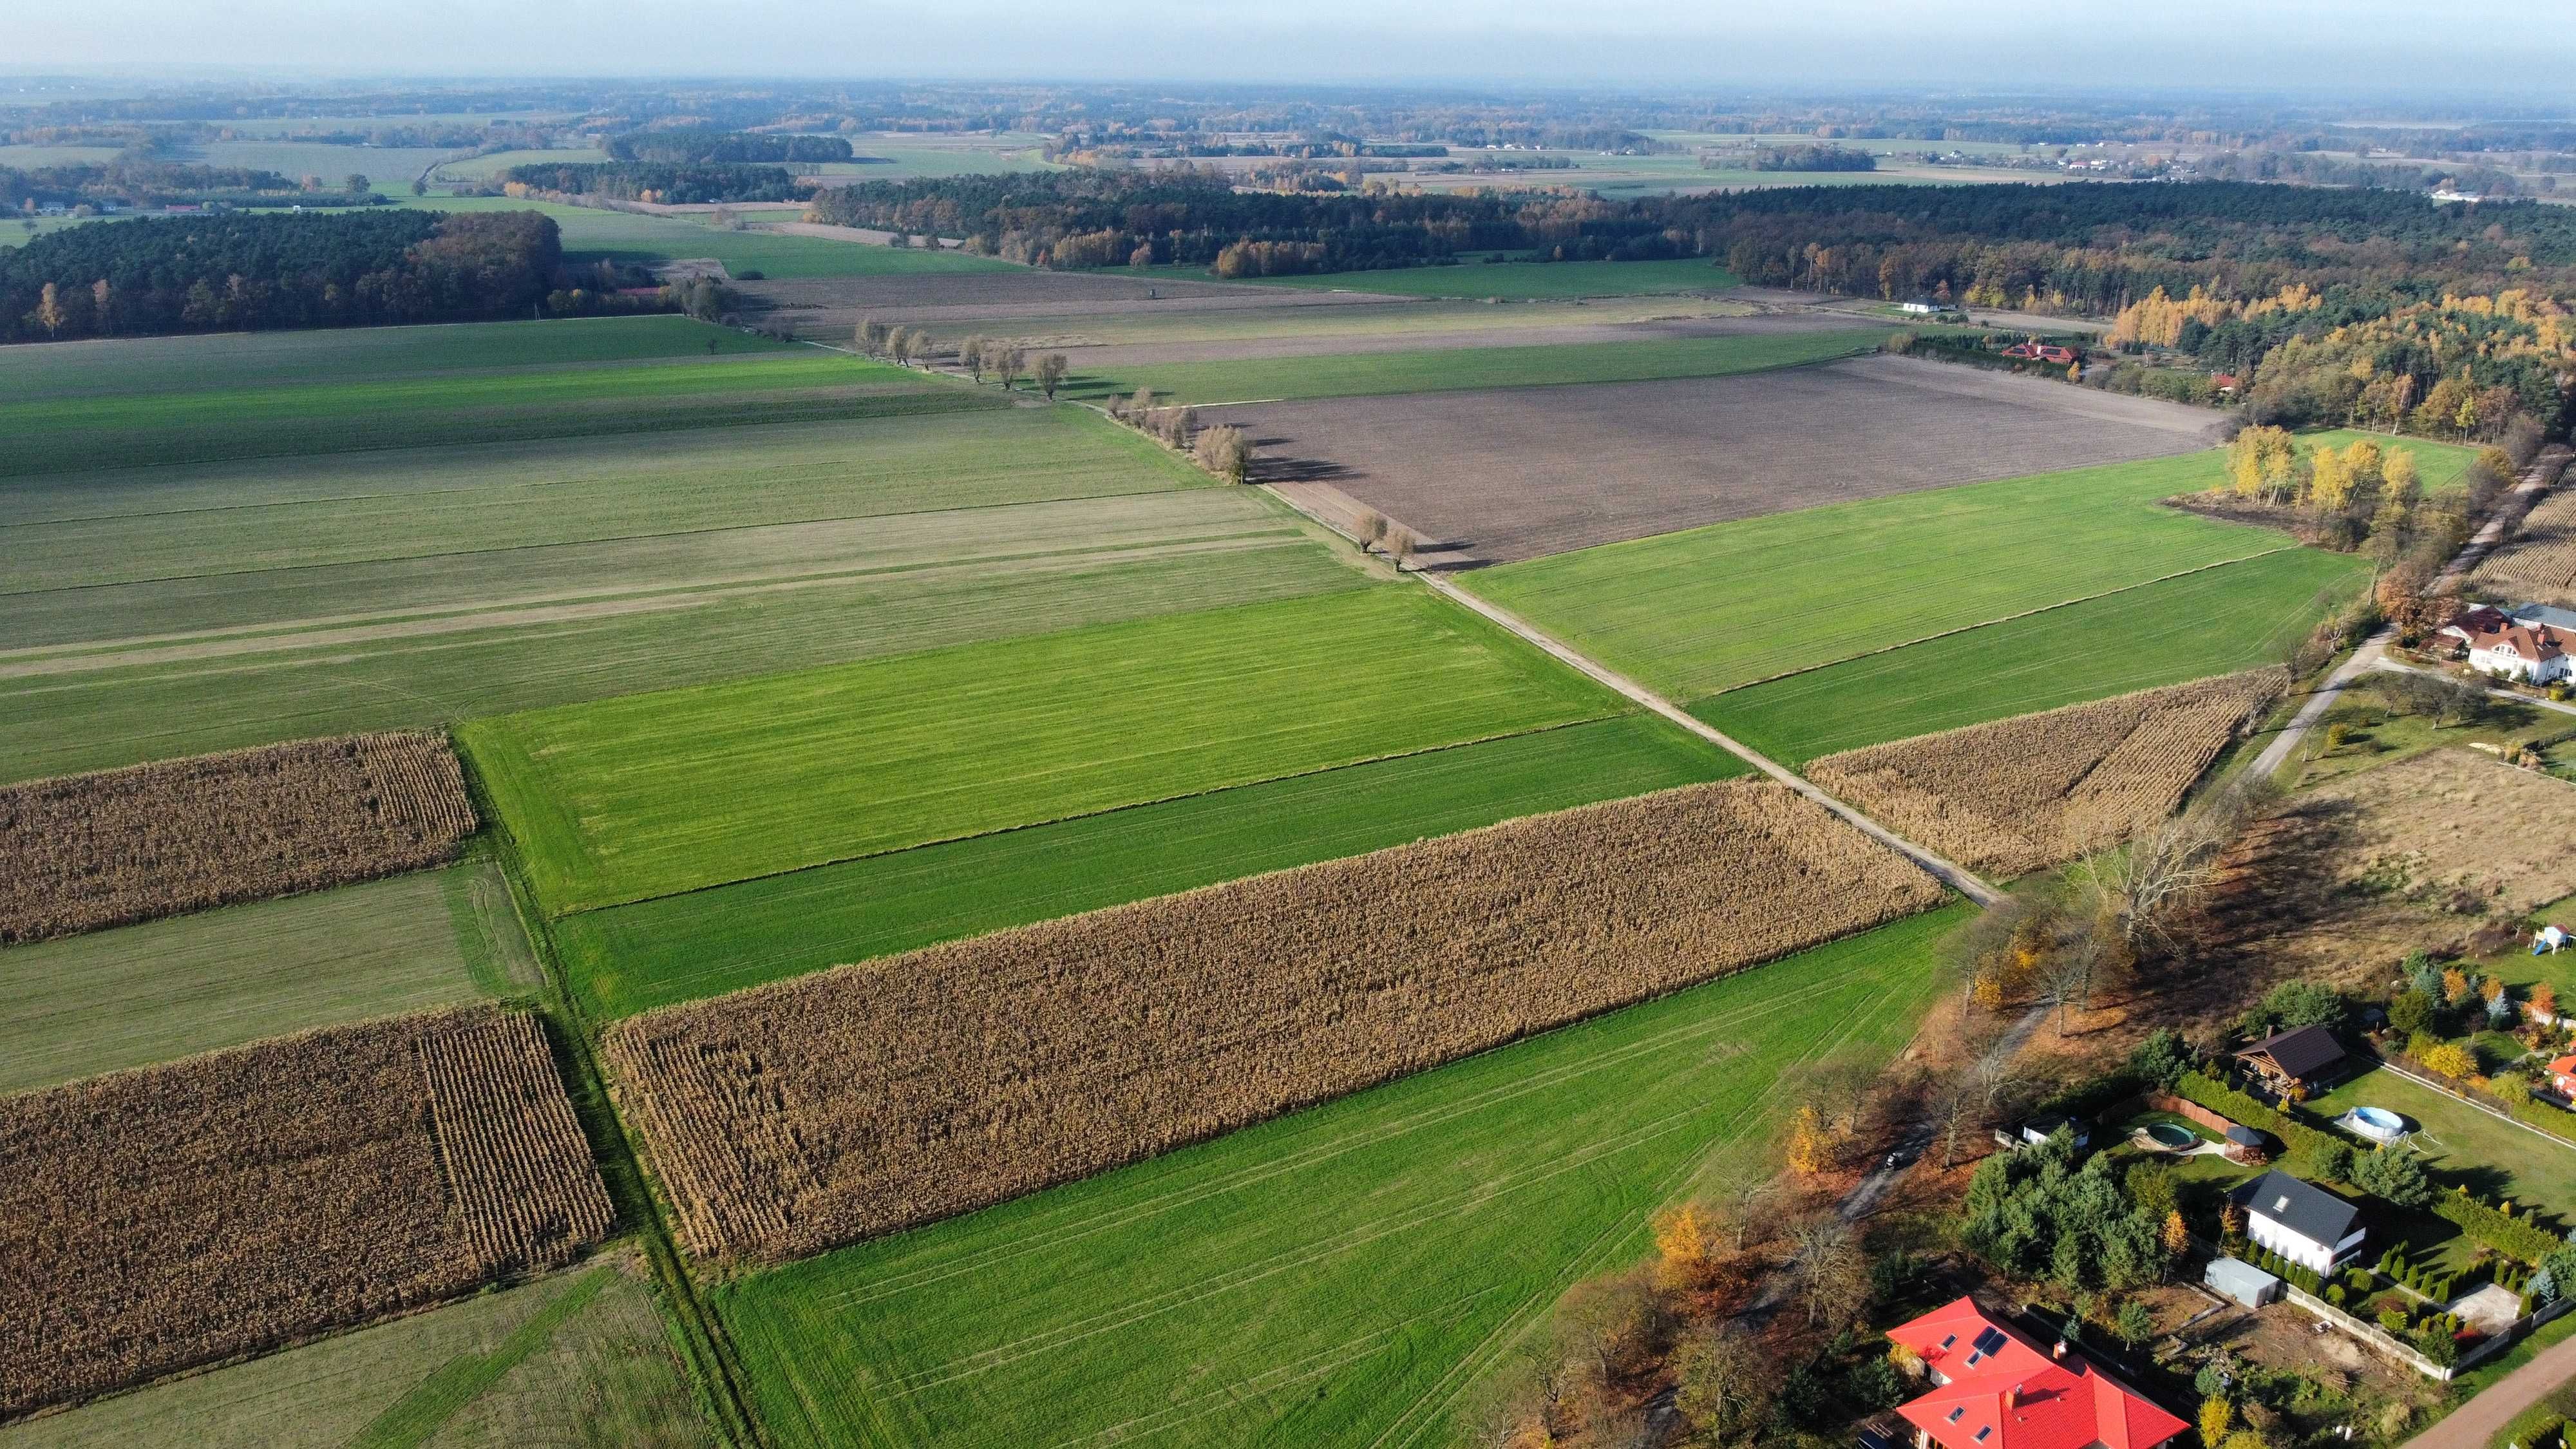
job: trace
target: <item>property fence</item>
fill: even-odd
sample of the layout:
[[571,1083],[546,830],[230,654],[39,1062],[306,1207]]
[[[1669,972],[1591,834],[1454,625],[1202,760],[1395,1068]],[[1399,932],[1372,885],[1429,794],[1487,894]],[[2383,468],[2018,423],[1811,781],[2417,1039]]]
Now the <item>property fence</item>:
[[2374,1349],[2437,1381],[2448,1381],[2498,1353],[2530,1331],[2576,1308],[2576,1296],[2556,1299],[2499,1332],[2464,1350],[2452,1367],[2442,1367],[2414,1347],[2379,1326],[2284,1282],[2286,1299],[2316,1317],[2344,1331]]

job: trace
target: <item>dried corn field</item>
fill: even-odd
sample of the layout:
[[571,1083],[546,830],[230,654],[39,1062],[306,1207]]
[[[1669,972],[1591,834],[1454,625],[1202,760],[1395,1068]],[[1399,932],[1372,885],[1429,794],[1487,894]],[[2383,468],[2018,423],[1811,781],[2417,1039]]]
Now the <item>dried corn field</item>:
[[458,763],[443,737],[388,733],[313,740],[25,783],[0,789],[0,854],[14,864],[0,888],[0,943],[29,942],[223,904],[285,895],[423,867],[447,859],[476,824]]
[[1927,909],[1942,895],[1927,876],[1793,792],[1770,782],[1733,782],[1576,809],[968,940],[629,1019],[610,1028],[604,1045],[623,1108],[640,1127],[694,1253],[720,1259],[780,1259],[950,1216],[1091,1174]]
[[2512,539],[2480,562],[2471,575],[2468,587],[2474,592],[2505,597],[2514,602],[2535,601],[2576,607],[2576,489],[2562,489],[2552,493],[2530,511]]
[[457,1295],[488,1281],[558,1266],[607,1233],[614,1214],[535,1018],[481,1006],[338,1027],[0,1099],[0,1417],[93,1394]]
[[1913,738],[1818,759],[1806,772],[1817,784],[1891,827],[1975,869],[2007,877],[2028,873],[2121,837],[2139,824],[2169,814],[2231,737],[2285,687],[2285,671],[2273,668],[2211,678]]

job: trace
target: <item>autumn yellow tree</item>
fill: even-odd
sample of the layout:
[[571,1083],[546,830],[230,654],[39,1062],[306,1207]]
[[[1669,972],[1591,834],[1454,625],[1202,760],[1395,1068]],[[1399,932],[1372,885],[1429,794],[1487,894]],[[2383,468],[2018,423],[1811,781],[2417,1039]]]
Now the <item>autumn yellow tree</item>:
[[2434,1046],[2422,1053],[2421,1061],[2428,1070],[2453,1079],[2466,1079],[2476,1073],[2476,1061],[2467,1049],[2455,1043],[2444,1042]]
[[2190,1248],[2190,1236],[2187,1224],[2178,1207],[2168,1211],[2160,1230],[2161,1243],[2168,1255],[2178,1259]]
[[2297,449],[2289,432],[2277,427],[2259,426],[2243,429],[2229,445],[2229,467],[2234,491],[2240,496],[2270,500],[2287,498],[2295,488]]
[[55,282],[47,282],[42,287],[38,304],[33,315],[38,325],[45,328],[49,337],[57,335],[69,319],[61,302]]
[[2198,1428],[2204,1444],[2209,1449],[2216,1449],[2223,1444],[2234,1421],[2233,1405],[2223,1397],[2212,1397],[2204,1400],[2198,1415]]
[[2445,968],[2442,978],[2444,997],[2449,1004],[2456,1006],[2464,1003],[2470,992],[2470,985],[2466,974],[2457,966]]
[[2324,511],[2339,511],[2349,502],[2354,490],[2354,483],[2345,455],[2330,447],[2319,447],[2314,454],[2307,500],[2312,507]]
[[1792,1120],[1787,1159],[1790,1169],[1803,1177],[1816,1177],[1828,1170],[1831,1164],[1829,1144],[1816,1108],[1811,1105],[1800,1105]]
[[1658,1253],[1657,1274],[1659,1284],[1668,1289],[1694,1289],[1705,1283],[1711,1264],[1711,1247],[1717,1226],[1711,1214],[1697,1203],[1684,1203],[1658,1212],[1651,1222]]
[[2526,1015],[2537,1024],[2545,1024],[2556,1016],[2556,1000],[2553,986],[2545,981],[2535,984],[2526,1003]]

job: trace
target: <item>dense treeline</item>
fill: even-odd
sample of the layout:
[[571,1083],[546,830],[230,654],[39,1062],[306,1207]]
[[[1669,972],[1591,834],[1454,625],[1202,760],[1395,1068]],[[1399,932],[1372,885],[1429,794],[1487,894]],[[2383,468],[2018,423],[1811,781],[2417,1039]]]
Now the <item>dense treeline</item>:
[[[120,160],[104,163],[81,163],[26,169],[0,167],[0,205],[15,210],[30,204],[76,206],[114,202],[139,207],[218,201],[240,204],[275,204],[283,200],[312,205],[356,204],[378,196],[365,186],[344,185],[338,191],[319,191],[274,171],[169,162]],[[363,183],[364,176],[345,179]]]
[[1830,144],[1803,144],[1792,146],[1760,147],[1751,158],[1751,170],[1767,172],[1866,172],[1876,170],[1876,157],[1868,151]]
[[514,166],[501,173],[506,193],[514,195],[539,192],[605,197],[610,199],[665,204],[796,201],[813,194],[814,187],[800,184],[789,170],[775,165],[725,164],[687,165],[635,162],[555,163]]
[[42,236],[0,254],[0,341],[469,320],[527,315],[544,305],[561,266],[561,242],[554,220],[534,211],[451,215],[420,211],[387,210],[336,214],[238,214],[81,225]]
[[672,129],[624,134],[607,139],[603,149],[613,161],[693,166],[721,164],[843,162],[854,159],[851,143],[838,137],[781,134],[765,134],[699,129]]
[[2576,212],[2525,202],[2442,205],[2410,192],[2212,182],[2176,185],[1807,188],[1675,201],[1671,218],[1731,270],[1753,283],[1888,298],[1928,295],[1970,304],[2118,318],[2111,343],[2133,352],[2172,349],[2239,384],[2256,421],[2287,424],[2344,422],[2452,437],[2495,438],[2517,412],[2560,426],[2576,352]]
[[1076,171],[874,182],[819,192],[810,207],[818,221],[964,238],[970,250],[1058,268],[1176,263],[1216,266],[1223,275],[1370,269],[1446,262],[1462,251],[1527,250],[1571,258],[1643,259],[1687,255],[1693,248],[1689,234],[1671,231],[1651,205],[1563,193],[1522,192],[1452,195],[1393,192],[1238,193],[1222,173],[1181,166],[1147,171]]

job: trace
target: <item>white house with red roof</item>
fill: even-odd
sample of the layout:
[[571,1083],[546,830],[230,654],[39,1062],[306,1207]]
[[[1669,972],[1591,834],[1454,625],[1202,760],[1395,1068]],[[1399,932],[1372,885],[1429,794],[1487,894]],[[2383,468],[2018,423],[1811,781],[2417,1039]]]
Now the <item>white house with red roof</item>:
[[2550,626],[2515,622],[2488,632],[2469,634],[2467,659],[2471,668],[2491,675],[2545,685],[2567,679],[2576,663],[2566,652],[2566,636]]
[[2045,1351],[1965,1296],[1888,1331],[1888,1337],[1919,1359],[1933,1388],[1896,1411],[1915,1427],[1918,1449],[2158,1449],[2190,1426],[2060,1343]]

